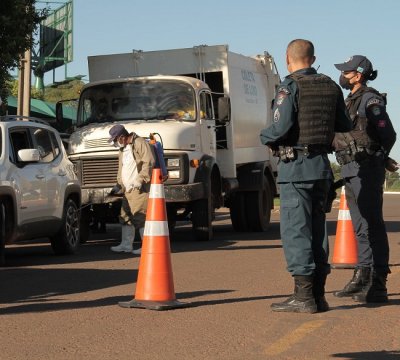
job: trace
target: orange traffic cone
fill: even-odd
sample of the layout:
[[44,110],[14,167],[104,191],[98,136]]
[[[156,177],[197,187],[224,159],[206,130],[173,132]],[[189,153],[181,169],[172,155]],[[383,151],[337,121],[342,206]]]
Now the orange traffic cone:
[[345,188],[343,185],[340,200],[336,236],[332,261],[332,268],[354,268],[358,262],[358,247],[353,226],[345,195]]
[[188,305],[176,300],[174,289],[171,260],[168,225],[166,213],[165,199],[162,174],[160,169],[153,169],[144,233],[142,244],[142,249],[139,267],[135,298],[131,301],[127,302],[119,302],[119,306],[127,308],[145,308],[153,310],[165,310]]

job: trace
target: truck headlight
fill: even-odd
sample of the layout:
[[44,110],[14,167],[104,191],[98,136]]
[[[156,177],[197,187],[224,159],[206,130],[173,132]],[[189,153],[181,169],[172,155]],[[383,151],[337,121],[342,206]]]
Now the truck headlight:
[[180,171],[178,170],[171,170],[173,171],[168,171],[169,180],[170,179],[179,179],[180,177]]
[[180,167],[180,159],[178,158],[168,158],[167,161],[167,167]]

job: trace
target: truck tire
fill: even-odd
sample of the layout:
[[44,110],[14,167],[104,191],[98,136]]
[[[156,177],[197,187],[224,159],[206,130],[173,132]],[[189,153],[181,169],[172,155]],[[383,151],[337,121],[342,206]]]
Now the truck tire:
[[213,211],[211,197],[210,195],[207,199],[203,199],[197,200],[193,203],[192,210],[192,223],[193,235],[196,241],[208,241],[212,239],[213,235],[212,223]]
[[1,200],[0,205],[0,267],[5,266],[5,252],[6,232],[6,208],[5,204]]
[[264,176],[263,190],[248,192],[246,193],[245,202],[245,211],[246,211],[249,230],[255,232],[261,232],[266,231],[269,226],[272,206],[272,193],[268,179]]
[[53,250],[55,254],[59,255],[64,254],[71,254],[75,252],[79,246],[80,238],[80,223],[78,213],[78,209],[76,204],[72,199],[68,199],[64,206],[62,225],[60,229],[56,235],[50,238],[51,245]]
[[233,227],[235,231],[240,232],[244,232],[249,230],[248,226],[246,213],[245,208],[245,192],[238,191],[232,194],[230,208],[230,216]]

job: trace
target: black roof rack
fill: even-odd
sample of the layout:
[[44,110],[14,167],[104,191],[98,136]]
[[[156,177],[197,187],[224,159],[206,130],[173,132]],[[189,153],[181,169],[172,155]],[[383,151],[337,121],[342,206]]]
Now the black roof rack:
[[14,121],[27,121],[44,124],[45,125],[50,125],[47,121],[34,117],[30,116],[14,115],[3,115],[5,116],[0,116],[0,120],[1,122]]

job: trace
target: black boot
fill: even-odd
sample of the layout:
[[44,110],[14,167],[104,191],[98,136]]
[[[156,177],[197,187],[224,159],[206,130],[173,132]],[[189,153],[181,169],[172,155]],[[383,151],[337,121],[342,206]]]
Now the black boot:
[[284,301],[280,303],[274,303],[271,305],[272,311],[281,312],[290,312],[309,313],[313,313],[317,312],[317,306],[314,299],[313,292],[313,276],[294,276],[295,286],[294,290],[294,294]]
[[317,269],[316,270],[314,275],[313,284],[313,293],[318,312],[325,312],[329,310],[329,305],[326,300],[325,295],[325,286],[327,275],[326,271],[321,271]]
[[364,286],[369,282],[371,272],[371,268],[367,267],[357,267],[354,271],[353,277],[345,287],[341,291],[334,292],[334,296],[339,297],[350,297],[356,293],[360,292]]
[[386,285],[387,277],[387,272],[383,272],[379,273],[375,270],[371,274],[370,280],[363,288],[360,292],[353,295],[353,300],[363,303],[381,303],[388,302],[388,298]]

